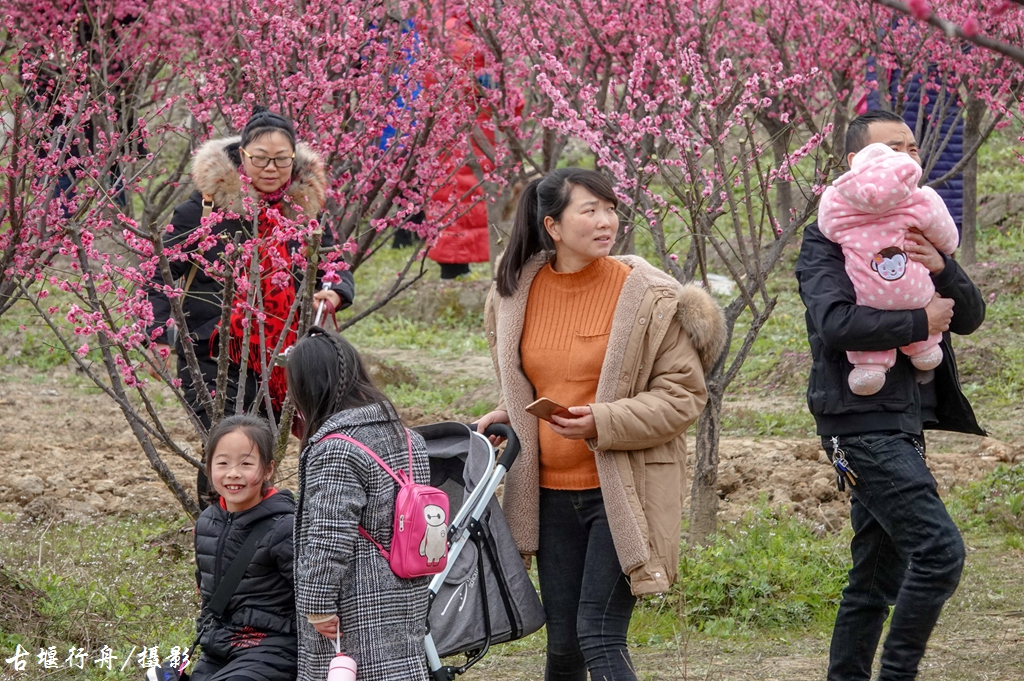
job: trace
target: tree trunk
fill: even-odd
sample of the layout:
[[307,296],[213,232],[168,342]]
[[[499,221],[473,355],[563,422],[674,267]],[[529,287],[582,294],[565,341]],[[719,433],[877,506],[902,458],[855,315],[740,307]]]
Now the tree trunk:
[[[792,182],[779,180],[776,184],[776,212],[775,216],[782,228],[787,226],[792,218],[791,211],[793,207],[792,190]],[[789,143],[792,136],[791,132],[781,132],[773,136],[772,144],[775,167],[779,168],[783,162],[787,159],[789,150]]]
[[[832,154],[838,168],[842,169],[846,167],[845,156],[846,158],[845,138],[849,122],[847,111],[847,101],[845,99],[836,102],[833,108]],[[848,82],[844,81],[842,87],[848,89],[852,84]],[[843,147],[838,147],[841,142]]]
[[707,405],[698,420],[695,461],[691,491],[689,542],[693,544],[706,545],[710,536],[716,531],[718,504],[717,481],[722,403],[721,373],[719,369],[707,380],[708,396]]
[[[977,260],[976,244],[977,232],[977,155],[975,154],[967,163],[962,173],[963,193],[962,222],[959,261],[964,265],[974,265]],[[981,122],[985,112],[985,104],[976,98],[970,98],[967,103],[963,142],[963,149],[972,149],[977,142],[981,132]]]
[[621,221],[615,239],[615,244],[612,251],[612,255],[636,255],[635,242],[635,228],[630,229],[629,233],[625,232],[626,225],[625,221]]
[[486,205],[488,217],[489,247],[489,256],[492,279],[496,274],[497,260],[506,247],[511,234],[514,217],[520,193],[525,185],[525,181],[519,181],[509,185],[499,186],[492,183],[484,183],[485,196],[496,198],[493,202],[488,199]]

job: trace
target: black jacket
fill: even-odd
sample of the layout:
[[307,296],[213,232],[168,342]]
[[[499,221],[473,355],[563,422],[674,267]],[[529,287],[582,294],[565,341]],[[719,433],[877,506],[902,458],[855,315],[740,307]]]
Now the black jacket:
[[[244,205],[245,192],[238,174],[238,138],[209,141],[196,151],[191,177],[196,189],[187,200],[175,208],[171,222],[172,232],[163,239],[166,248],[184,242],[200,224],[203,212],[202,199],[204,192],[212,197],[215,211],[247,215]],[[297,145],[292,180],[286,193],[292,203],[283,202],[281,210],[288,218],[295,218],[299,207],[308,215],[316,215],[322,209],[325,180],[319,157],[305,143]],[[199,266],[183,303],[190,333],[198,341],[209,339],[221,316],[221,286]],[[171,313],[170,302],[161,291],[150,288],[147,292],[153,308],[154,320],[147,330],[150,338],[157,331],[162,332]],[[253,216],[242,219],[226,219],[213,226],[212,235],[230,237],[239,232],[250,237],[256,233]],[[342,299],[342,308],[350,306],[355,296],[353,275],[347,270],[340,273],[341,281],[331,287]],[[192,263],[178,260],[169,262],[173,278],[187,278],[192,268]],[[203,255],[206,262],[217,262],[224,250],[225,242],[219,238]],[[335,245],[331,229],[324,229],[320,247],[329,248]],[[160,285],[165,283],[158,269],[154,277],[154,283]],[[304,247],[296,242],[287,244],[290,252]],[[250,188],[249,195],[255,199],[259,198]],[[318,275],[317,288],[322,283]],[[297,286],[298,277],[292,277]]]
[[206,508],[197,521],[195,533],[196,577],[203,604],[202,622],[208,603],[252,527],[263,518],[276,517],[276,522],[260,541],[245,573],[229,602],[222,620],[213,620],[201,633],[200,644],[204,658],[218,666],[230,663],[233,669],[249,664],[262,665],[261,658],[294,659],[297,646],[293,576],[293,534],[295,502],[291,492],[281,491],[266,498],[253,508],[237,513],[229,513],[218,503]]
[[[808,406],[816,422],[819,436],[838,436],[884,431],[899,431],[920,435],[924,429],[938,429],[985,435],[961,389],[949,333],[944,334],[941,346],[945,356],[943,361],[935,371],[936,421],[923,422],[921,396],[913,365],[905,355],[897,353],[896,364],[889,370],[884,387],[875,395],[858,397],[850,390],[847,379],[852,368],[846,357],[846,351],[876,351],[896,348],[928,338],[927,315],[923,309],[904,311],[885,311],[857,305],[854,287],[845,270],[845,260],[841,247],[825,238],[814,222],[805,229],[795,272],[801,297],[806,308],[805,316],[812,359],[807,396]],[[949,331],[964,336],[974,332],[984,321],[986,307],[981,293],[956,261],[945,256],[945,270],[932,278],[939,296],[954,300],[954,313]]]

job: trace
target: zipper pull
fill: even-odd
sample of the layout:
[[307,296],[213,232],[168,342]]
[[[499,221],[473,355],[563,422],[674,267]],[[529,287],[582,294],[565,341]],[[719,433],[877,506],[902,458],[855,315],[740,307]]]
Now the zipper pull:
[[399,518],[399,530],[400,532],[404,531],[404,514],[401,514]]

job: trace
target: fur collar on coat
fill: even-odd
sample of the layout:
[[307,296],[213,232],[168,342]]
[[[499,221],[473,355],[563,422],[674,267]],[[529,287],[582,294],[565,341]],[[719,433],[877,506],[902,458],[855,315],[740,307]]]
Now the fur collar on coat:
[[[191,175],[195,188],[205,196],[212,196],[215,209],[245,215],[243,199],[247,196],[259,201],[260,194],[250,185],[244,193],[238,164],[232,158],[232,151],[236,156],[240,136],[207,141],[195,151]],[[291,182],[285,194],[292,200],[283,202],[281,212],[287,219],[295,219],[299,212],[310,217],[317,215],[323,208],[325,200],[326,178],[323,163],[318,153],[305,143],[301,142],[296,147]]]

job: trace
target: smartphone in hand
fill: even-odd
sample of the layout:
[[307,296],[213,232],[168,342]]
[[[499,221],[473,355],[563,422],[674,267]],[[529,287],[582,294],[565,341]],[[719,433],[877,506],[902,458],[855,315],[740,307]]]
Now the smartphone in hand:
[[542,397],[525,407],[525,411],[543,420],[551,422],[551,415],[557,415],[566,418],[573,418],[574,416],[569,412],[568,408],[547,398]]

